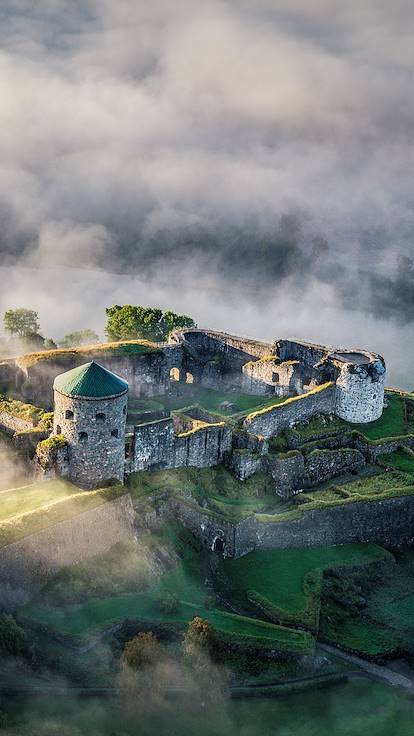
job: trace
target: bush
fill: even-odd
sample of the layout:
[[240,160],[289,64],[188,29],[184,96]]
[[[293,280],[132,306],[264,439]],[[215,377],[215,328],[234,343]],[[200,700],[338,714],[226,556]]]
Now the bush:
[[124,648],[121,659],[121,664],[129,667],[134,670],[139,670],[144,667],[156,664],[161,655],[161,647],[155,635],[151,632],[141,632],[127,642]]
[[20,653],[23,649],[26,637],[25,633],[22,628],[18,626],[14,618],[9,615],[0,615],[0,652],[4,654],[16,655]]

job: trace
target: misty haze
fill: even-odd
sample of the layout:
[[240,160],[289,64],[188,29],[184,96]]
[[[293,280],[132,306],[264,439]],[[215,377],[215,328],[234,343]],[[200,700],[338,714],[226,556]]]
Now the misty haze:
[[4,0],[0,5],[0,733],[6,736],[179,736],[268,736],[356,736],[374,730],[378,736],[411,736],[414,717],[414,351],[413,6],[408,0],[330,0],[152,0]]

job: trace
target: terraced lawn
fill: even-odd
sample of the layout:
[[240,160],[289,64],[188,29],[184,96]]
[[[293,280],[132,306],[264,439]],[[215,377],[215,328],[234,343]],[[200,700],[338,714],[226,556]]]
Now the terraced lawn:
[[410,453],[403,450],[398,451],[393,453],[379,455],[379,460],[387,465],[392,467],[403,472],[408,473],[414,475],[414,454],[410,454]]

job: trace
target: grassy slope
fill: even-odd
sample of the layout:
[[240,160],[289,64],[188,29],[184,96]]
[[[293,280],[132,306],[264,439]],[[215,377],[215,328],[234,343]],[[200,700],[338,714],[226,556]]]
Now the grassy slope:
[[369,439],[374,440],[387,437],[398,436],[408,433],[414,432],[414,427],[405,425],[404,414],[403,396],[401,394],[392,392],[386,392],[386,397],[388,401],[388,405],[384,410],[382,416],[377,420],[368,424],[352,425],[352,428],[358,430]]
[[314,569],[323,569],[346,565],[363,565],[389,556],[385,550],[373,544],[351,544],[342,546],[279,550],[260,550],[252,552],[241,558],[225,560],[221,563],[221,571],[224,575],[226,593],[241,603],[246,602],[246,591],[254,590],[273,604],[289,612],[299,613],[305,609],[308,596],[304,587],[305,576]]
[[57,479],[36,483],[19,488],[0,492],[0,522],[31,511],[51,502],[61,500],[79,492],[79,488],[67,482]]
[[[208,591],[205,587],[202,560],[197,551],[191,547],[191,538],[186,532],[178,531],[176,525],[170,525],[162,532],[169,535],[169,541],[173,541],[183,556],[182,562],[151,589],[145,592],[102,598],[90,598],[79,604],[60,607],[50,607],[42,605],[30,605],[20,610],[23,615],[59,630],[63,633],[78,636],[87,636],[126,618],[149,621],[154,624],[165,623],[180,631],[195,616],[201,616],[211,622],[219,634],[225,638],[256,646],[270,646],[284,650],[303,652],[310,651],[313,645],[312,640],[306,632],[299,632],[262,621],[239,616],[222,611],[206,600]],[[178,598],[177,610],[171,613],[166,613],[160,608],[159,603],[167,593],[171,593]]]
[[50,361],[55,362],[73,356],[78,356],[92,359],[94,356],[106,353],[113,356],[117,355],[126,356],[144,355],[159,350],[157,344],[144,340],[130,340],[128,341],[112,342],[68,348],[61,348],[30,353],[22,356],[18,359],[18,363],[23,367],[27,368],[40,362]]
[[386,465],[394,468],[405,473],[414,474],[414,455],[410,455],[410,454],[401,450],[396,452],[388,454],[384,454],[379,456],[379,460]]

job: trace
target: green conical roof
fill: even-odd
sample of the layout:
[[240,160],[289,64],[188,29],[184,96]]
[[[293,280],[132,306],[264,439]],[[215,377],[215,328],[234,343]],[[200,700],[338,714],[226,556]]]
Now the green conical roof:
[[53,386],[56,390],[70,396],[74,396],[92,398],[102,398],[121,394],[127,391],[128,387],[128,383],[110,371],[95,362],[95,360],[61,374],[56,377]]

